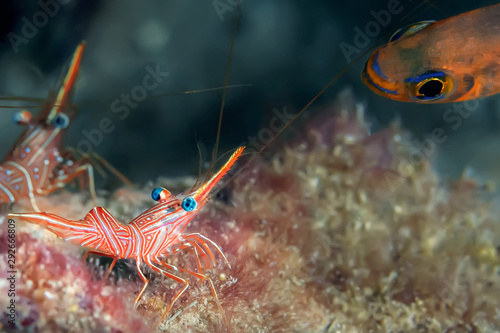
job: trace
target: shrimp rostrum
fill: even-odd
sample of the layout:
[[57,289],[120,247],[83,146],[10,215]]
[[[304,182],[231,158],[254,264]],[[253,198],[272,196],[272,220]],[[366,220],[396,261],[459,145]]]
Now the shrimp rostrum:
[[93,167],[87,158],[78,158],[72,153],[62,148],[62,141],[65,131],[76,112],[69,104],[69,98],[75,84],[85,44],[83,41],[75,51],[69,70],[61,87],[56,97],[47,103],[37,116],[32,118],[30,112],[26,110],[21,111],[15,114],[14,121],[19,124],[27,126],[26,130],[13,146],[0,165],[0,205],[16,202],[24,198],[28,198],[34,210],[40,211],[35,200],[35,195],[47,195],[63,187],[76,178],[87,176],[91,193],[95,202],[95,194],[93,178]]
[[[174,274],[172,272],[187,273],[200,279],[208,281],[213,295],[223,316],[224,314],[212,281],[203,273],[202,258],[205,269],[210,268],[210,260],[215,261],[211,247],[216,250],[230,267],[229,262],[219,246],[213,241],[198,233],[184,234],[184,229],[206,203],[212,190],[229,170],[242,153],[244,147],[239,147],[220,170],[198,188],[183,194],[173,195],[166,189],[159,187],[152,190],[152,198],[158,203],[135,218],[128,225],[120,224],[105,208],[95,207],[82,219],[78,221],[69,220],[49,213],[34,213],[8,214],[12,218],[18,218],[31,223],[41,225],[59,237],[74,244],[90,248],[84,258],[90,253],[97,254],[114,258],[107,275],[118,259],[135,259],[138,273],[144,285],[135,299],[135,307],[149,282],[141,270],[141,263],[144,263],[153,270],[184,285],[182,289],[175,295],[161,318],[160,322],[165,318],[178,298],[182,295],[189,285],[189,281]],[[164,260],[166,256],[187,248],[194,252],[198,268],[198,272],[187,270],[168,264]]]

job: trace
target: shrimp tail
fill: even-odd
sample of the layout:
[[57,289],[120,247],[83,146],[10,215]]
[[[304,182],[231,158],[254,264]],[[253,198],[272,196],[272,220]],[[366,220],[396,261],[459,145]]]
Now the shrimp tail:
[[39,212],[41,213],[12,213],[7,216],[10,218],[16,218],[30,223],[39,225],[50,231],[57,236],[76,245],[88,247],[100,252],[115,255],[123,252],[123,248],[118,239],[117,233],[123,233],[125,229],[106,209],[99,207],[93,207],[83,219],[76,221],[63,218],[54,214]]
[[8,217],[25,221],[29,223],[38,225],[50,231],[57,236],[67,241],[70,241],[75,244],[83,246],[88,239],[89,236],[95,236],[96,232],[96,228],[87,218],[90,213],[83,219],[78,221],[69,220],[54,214],[41,212],[39,213],[20,213],[22,214],[13,213],[9,214]]

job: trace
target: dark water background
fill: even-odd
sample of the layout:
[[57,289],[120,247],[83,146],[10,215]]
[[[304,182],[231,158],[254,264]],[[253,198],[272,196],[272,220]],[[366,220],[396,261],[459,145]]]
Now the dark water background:
[[[214,144],[222,91],[142,100],[124,120],[110,110],[112,101],[140,86],[149,66],[170,73],[151,95],[223,86],[236,14],[235,0],[151,1],[143,2],[127,0],[101,1],[2,1],[0,8],[0,32],[2,39],[0,46],[0,94],[35,97],[46,97],[49,88],[55,89],[77,44],[84,38],[88,42],[74,99],[79,108],[79,114],[69,129],[65,144],[77,147],[85,137],[81,132],[97,129],[102,118],[110,118],[115,130],[103,136],[101,142],[91,147],[135,182],[154,180],[157,176],[179,175],[196,173],[198,168],[197,140],[205,145],[207,155]],[[341,42],[355,46],[355,27],[364,31],[367,23],[374,20],[372,11],[386,10],[390,1],[351,1],[241,0],[229,84],[252,84],[246,87],[228,89],[219,153],[234,148],[269,125],[274,109],[295,113],[308,103],[326,84],[350,63],[340,48]],[[359,76],[368,56],[364,56],[317,100],[310,112],[316,112],[332,103],[343,88],[351,87],[358,101],[366,103],[369,117],[375,131],[397,118],[421,140],[435,128],[444,128],[450,137],[430,157],[445,176],[456,177],[468,166],[484,179],[497,178],[497,157],[500,97],[492,97],[481,101],[477,110],[455,131],[443,122],[443,114],[451,105],[422,105],[396,102],[378,96],[365,87]],[[370,46],[387,40],[394,30],[413,22],[432,19],[439,20],[459,13],[495,3],[495,1],[462,1],[442,0],[430,5],[414,0],[400,0],[401,13],[392,15],[390,23],[370,40]],[[10,121],[15,110],[3,108],[0,113],[0,155],[4,155],[23,129]],[[8,36],[23,36],[23,26],[34,19],[47,3],[56,4],[58,10],[45,24],[41,24],[36,34],[14,47]],[[226,4],[226,11],[217,13],[215,3]],[[362,46],[358,49],[363,52],[370,48]]]

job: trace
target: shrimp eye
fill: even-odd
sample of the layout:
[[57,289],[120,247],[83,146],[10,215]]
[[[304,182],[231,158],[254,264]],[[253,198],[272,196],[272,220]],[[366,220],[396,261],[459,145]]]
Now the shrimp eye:
[[195,199],[191,197],[186,197],[182,202],[181,206],[184,210],[189,212],[195,210],[197,206],[197,203]]
[[166,189],[162,187],[158,187],[154,189],[151,194],[153,200],[160,202],[162,202],[169,198],[171,195],[171,193]]
[[410,78],[405,80],[407,87],[407,93],[409,97],[417,101],[428,102],[437,100],[448,96],[454,89],[455,85],[452,77],[443,72],[431,71],[413,78]]
[[24,110],[22,111],[16,112],[13,117],[13,121],[17,124],[23,125],[28,124],[31,120],[32,117],[30,112],[26,110]]
[[52,123],[55,127],[60,128],[65,128],[69,125],[70,121],[68,116],[66,114],[62,113],[57,113],[52,120]]

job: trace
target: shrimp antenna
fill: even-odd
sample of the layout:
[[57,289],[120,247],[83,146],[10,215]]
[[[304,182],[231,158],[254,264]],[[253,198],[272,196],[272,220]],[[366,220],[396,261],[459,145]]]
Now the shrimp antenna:
[[32,103],[39,103],[35,105],[25,106],[4,105],[0,105],[1,110],[2,109],[16,109],[37,108],[42,108],[45,104],[47,99],[45,98],[35,98],[31,97],[15,96],[0,96],[0,101],[11,102],[17,102],[22,101]]
[[[44,106],[46,102],[47,98],[35,98],[20,96],[12,96],[8,97],[4,96],[0,98],[1,101],[24,101],[28,102],[39,103],[39,105],[25,106],[16,106],[0,105],[0,108],[12,109],[17,108],[40,108]],[[43,86],[44,84],[49,92],[49,99],[50,97],[50,92],[53,91],[50,87],[46,77],[38,67],[28,62],[22,62],[19,64],[23,65],[43,81]]]
[[[351,63],[347,66],[338,74],[326,85],[317,94],[284,126],[265,144],[257,152],[258,155],[265,149],[280,135],[298,118],[337,80],[348,70],[362,58],[373,51],[383,40],[379,40],[367,50],[358,57]],[[435,7],[434,5],[440,0],[438,0],[433,3],[428,0],[425,2],[420,4],[415,8],[420,8],[424,3],[429,3],[429,6]],[[253,156],[248,162],[248,163],[254,159]],[[414,12],[417,9],[414,9],[410,14]],[[405,18],[409,15],[408,14]]]
[[[225,88],[240,88],[245,87],[252,86],[252,84],[237,84],[224,87],[216,87],[201,89],[185,91],[181,91],[166,93],[151,95],[146,97],[146,100],[168,97],[178,96],[199,93],[210,92],[219,90],[223,90]],[[77,103],[77,106],[97,104],[110,103],[114,100],[99,100],[96,99],[92,100],[87,100]]]
[[166,93],[164,94],[152,95],[147,98],[151,99],[156,98],[161,98],[165,97],[182,95],[198,93],[215,91],[220,90],[226,91],[225,90],[225,89],[230,88],[236,88],[252,86],[252,84],[234,84],[236,85],[231,85],[227,86],[217,87],[202,89],[188,91],[180,92]]
[[[342,70],[315,95],[294,117],[287,123],[267,142],[251,157],[243,164],[241,168],[238,169],[231,178],[227,180],[226,185],[232,181],[238,175],[244,170],[246,166],[250,164],[255,159],[257,155],[259,155],[280,135],[308,109],[322,94],[348,70],[355,65],[358,61],[364,57],[372,51],[383,42],[383,39],[381,39],[364,52]],[[436,8],[435,4],[440,1],[438,0],[431,2],[431,0],[427,0],[417,6],[416,9],[420,8],[423,4],[428,4],[427,8],[431,7]],[[410,14],[414,13],[417,10],[413,9],[409,14],[404,17],[404,19],[408,18]],[[213,195],[219,191],[217,190],[213,192]]]
[[0,97],[0,100],[3,101],[20,101],[37,102],[45,102],[46,98],[35,98],[31,97],[15,96],[11,96],[9,97]]
[[201,182],[202,177],[203,161],[203,156],[202,149],[203,145],[202,142],[197,139],[196,143],[198,151],[199,159],[198,175],[196,181],[193,185],[189,191],[190,192],[192,192],[196,190]]
[[[46,105],[47,99],[53,98],[55,95],[55,90],[51,88],[45,76],[38,67],[29,63],[24,63],[24,65],[42,79],[47,90],[49,96],[46,98],[37,98],[21,96],[1,96],[0,101],[22,101],[34,103],[38,103],[38,105],[22,106],[18,106],[0,105],[0,108],[7,109],[16,109],[20,108],[24,109],[29,108],[42,108]],[[57,82],[64,82],[64,77],[67,71],[67,67],[72,66],[69,64],[64,66],[62,70],[64,74],[60,74],[60,78]]]
[[212,155],[212,161],[209,169],[207,175],[207,181],[209,179],[210,175],[213,171],[217,159],[218,149],[220,138],[222,123],[223,114],[229,78],[230,69],[231,65],[237,29],[239,18],[239,13],[241,2],[241,0],[239,0],[236,9],[236,16],[233,23],[233,29],[231,39],[231,43],[230,47],[228,63],[227,64],[225,78],[221,101],[216,139],[215,146]]

